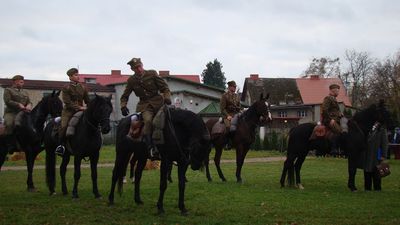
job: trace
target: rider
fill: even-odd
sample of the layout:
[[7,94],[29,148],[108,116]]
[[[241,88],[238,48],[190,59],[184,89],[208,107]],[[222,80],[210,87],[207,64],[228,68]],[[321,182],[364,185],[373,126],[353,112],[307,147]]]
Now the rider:
[[152,140],[152,121],[155,115],[163,104],[171,104],[170,96],[171,94],[167,84],[158,74],[155,70],[144,70],[143,65],[140,58],[132,58],[127,64],[131,66],[131,70],[135,72],[128,80],[127,85],[120,99],[121,111],[123,116],[127,116],[129,112],[127,105],[132,90],[138,98],[139,96],[139,101],[136,107],[136,112],[141,112],[144,124],[143,133],[144,140],[147,146],[148,152],[151,159],[159,159],[159,152]]
[[[226,130],[228,142],[229,144],[229,140],[233,137],[234,131],[231,132],[230,128],[231,126],[231,121],[235,114],[239,113],[240,111],[240,100],[238,95],[236,92],[236,85],[235,81],[230,81],[226,84],[228,84],[228,91],[222,95],[220,102],[220,108],[224,121],[225,127],[226,125]],[[230,146],[227,147],[230,148]]]
[[30,100],[29,95],[27,91],[23,89],[24,83],[24,77],[21,75],[16,75],[12,78],[13,82],[11,87],[5,89],[4,92],[3,97],[5,105],[4,116],[4,123],[5,129],[4,133],[6,140],[8,151],[11,153],[17,149],[16,138],[14,133],[15,121],[14,121],[17,114],[21,111],[30,112],[32,109],[32,104]]
[[324,98],[321,108],[322,116],[322,124],[326,126],[332,133],[330,140],[332,144],[332,151],[336,151],[338,146],[337,145],[337,140],[342,131],[342,129],[340,125],[340,120],[343,116],[342,112],[340,110],[339,105],[336,98],[338,96],[340,87],[338,84],[331,84],[329,87],[329,95]]
[[64,107],[62,111],[61,120],[61,126],[59,130],[59,145],[56,149],[56,154],[63,155],[65,151],[65,146],[64,148],[65,140],[65,136],[69,121],[72,116],[77,112],[86,110],[86,106],[82,105],[84,101],[86,105],[90,102],[88,92],[85,86],[79,82],[78,72],[79,72],[77,68],[72,68],[67,71],[67,75],[69,76],[70,83],[64,86],[62,90],[62,99],[64,103]]

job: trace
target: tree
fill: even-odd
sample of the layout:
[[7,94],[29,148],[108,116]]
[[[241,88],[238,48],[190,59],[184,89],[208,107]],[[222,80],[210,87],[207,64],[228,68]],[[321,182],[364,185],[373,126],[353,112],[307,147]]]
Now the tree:
[[399,106],[400,98],[400,49],[393,57],[389,57],[382,62],[377,62],[374,68],[374,73],[370,80],[369,85],[370,96],[369,103],[376,103],[380,99],[384,99],[391,113],[393,121],[398,125],[400,121],[400,104]]
[[212,86],[217,87],[223,89],[225,89],[226,79],[224,73],[223,71],[222,73],[222,64],[216,59],[214,59],[214,62],[211,62],[207,63],[206,67],[203,71],[201,75],[203,83]]
[[340,59],[338,58],[332,59],[328,57],[323,57],[321,58],[314,58],[307,69],[304,73],[304,76],[307,77],[311,75],[319,75],[319,76],[328,78],[329,77],[336,77],[340,75]]
[[358,107],[362,107],[366,106],[366,101],[369,97],[368,88],[368,82],[373,72],[374,65],[376,60],[372,59],[368,52],[358,52],[354,50],[346,50],[345,55],[346,62],[348,63],[348,67],[345,72],[339,75],[339,78],[343,81],[350,93],[352,105]]

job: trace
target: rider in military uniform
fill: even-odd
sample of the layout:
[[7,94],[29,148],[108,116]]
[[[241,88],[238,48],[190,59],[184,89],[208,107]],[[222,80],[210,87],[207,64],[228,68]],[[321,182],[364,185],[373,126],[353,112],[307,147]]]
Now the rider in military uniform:
[[224,121],[224,123],[226,127],[226,131],[228,140],[230,140],[233,135],[233,132],[230,132],[231,121],[235,114],[239,113],[240,111],[240,100],[238,95],[236,92],[236,85],[235,81],[230,81],[226,84],[228,84],[228,91],[222,95],[220,102],[220,108]]
[[330,140],[332,144],[332,152],[335,154],[337,150],[337,140],[342,131],[342,129],[340,125],[340,120],[343,115],[341,111],[340,110],[339,105],[336,99],[339,93],[340,86],[336,84],[331,84],[329,87],[329,95],[325,97],[321,107],[322,115],[322,124],[326,126],[332,133]]
[[343,115],[340,110],[339,105],[336,99],[339,93],[340,86],[336,84],[333,84],[329,86],[330,92],[329,90],[329,95],[325,97],[321,107],[322,115],[322,123],[326,126],[333,132],[337,134],[341,134],[340,119]]
[[13,83],[11,87],[5,89],[3,97],[5,105],[4,116],[4,120],[5,130],[4,134],[6,139],[8,149],[10,153],[16,150],[17,146],[16,145],[16,140],[14,132],[14,126],[15,128],[14,120],[17,114],[21,111],[30,112],[32,109],[32,104],[30,100],[29,95],[26,90],[23,89],[24,83],[24,77],[20,75],[15,75],[12,79]]
[[70,68],[67,72],[68,77],[69,75],[70,83],[62,88],[62,99],[64,103],[64,106],[61,117],[61,126],[59,130],[59,141],[60,145],[56,149],[56,154],[63,155],[65,151],[65,147],[64,146],[66,130],[68,126],[68,123],[71,117],[77,112],[86,110],[86,106],[82,105],[84,101],[86,105],[89,103],[89,96],[86,87],[79,82],[78,69],[74,68]]
[[147,146],[148,152],[151,159],[155,159],[159,158],[159,153],[152,139],[152,121],[155,115],[164,104],[171,104],[169,88],[167,84],[158,74],[155,70],[144,70],[143,65],[140,58],[134,58],[127,63],[135,73],[127,81],[127,85],[120,99],[121,111],[123,116],[127,116],[129,112],[127,105],[128,100],[132,90],[138,98],[139,96],[139,101],[136,107],[136,112],[141,112],[144,124],[143,133],[144,140]]

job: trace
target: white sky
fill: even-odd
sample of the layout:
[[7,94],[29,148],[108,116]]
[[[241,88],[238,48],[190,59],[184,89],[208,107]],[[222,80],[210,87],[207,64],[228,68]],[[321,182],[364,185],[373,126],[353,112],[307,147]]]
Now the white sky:
[[133,57],[142,57],[145,69],[168,70],[173,74],[201,74],[206,64],[216,58],[222,63],[227,81],[235,80],[241,88],[248,74],[256,73],[263,77],[298,77],[307,67],[313,57],[343,57],[346,49],[369,52],[371,56],[382,59],[400,50],[400,0],[292,0],[144,0],[140,1],[130,0],[0,0],[0,78],[11,77],[16,74],[22,74],[28,79],[59,80],[68,80],[65,73],[68,68],[79,66],[81,73],[94,73],[105,74],[114,69],[119,69],[125,74],[132,74],[126,62]]

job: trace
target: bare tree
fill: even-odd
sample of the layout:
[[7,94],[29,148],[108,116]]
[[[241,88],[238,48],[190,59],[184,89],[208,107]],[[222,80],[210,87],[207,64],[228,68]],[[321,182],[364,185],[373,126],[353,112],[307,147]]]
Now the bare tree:
[[318,75],[322,77],[335,77],[339,76],[340,72],[340,62],[339,58],[336,58],[332,59],[328,57],[324,57],[320,58],[314,58],[310,64],[306,71],[304,71],[304,77],[307,77],[311,75]]
[[348,67],[343,74],[340,74],[339,77],[344,83],[350,92],[350,94],[353,106],[360,107],[365,106],[365,101],[369,98],[368,85],[369,78],[372,76],[375,62],[376,60],[372,59],[369,53],[365,52],[358,52],[354,50],[346,50],[345,55],[346,62],[348,63]]
[[369,83],[370,91],[370,102],[377,102],[378,99],[385,99],[386,102],[392,114],[394,121],[397,121],[397,124],[400,120],[400,75],[400,49],[395,55],[386,59],[382,62],[378,62],[374,68],[374,74],[371,79]]

